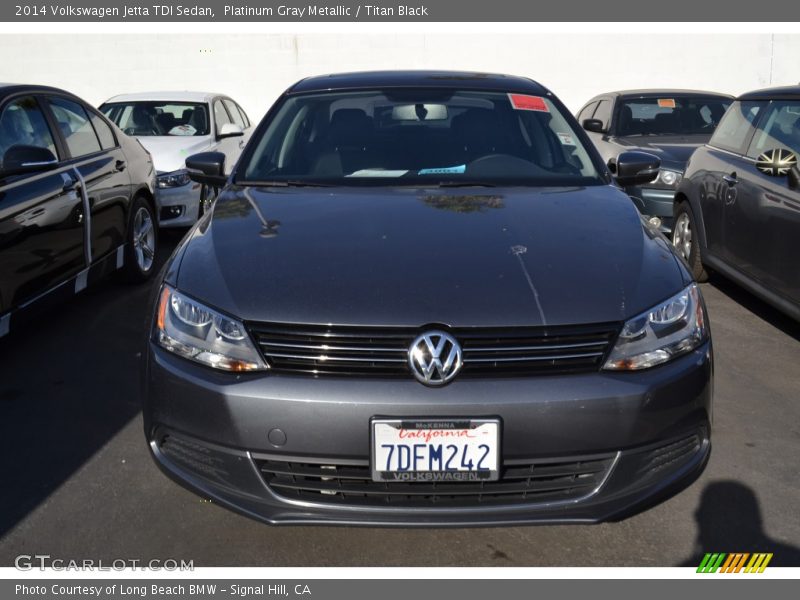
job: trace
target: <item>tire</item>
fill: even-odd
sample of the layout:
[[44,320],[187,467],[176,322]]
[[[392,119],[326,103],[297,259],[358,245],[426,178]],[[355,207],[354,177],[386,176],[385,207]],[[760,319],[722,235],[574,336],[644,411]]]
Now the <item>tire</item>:
[[676,211],[672,234],[672,242],[678,253],[686,262],[693,277],[699,282],[704,282],[708,280],[708,274],[703,265],[701,259],[698,238],[696,234],[696,227],[692,211],[688,202],[682,202]]
[[155,270],[155,259],[158,243],[158,232],[156,216],[150,203],[141,196],[136,196],[132,202],[126,235],[125,254],[125,263],[122,271],[124,278],[131,282],[143,282],[149,279]]

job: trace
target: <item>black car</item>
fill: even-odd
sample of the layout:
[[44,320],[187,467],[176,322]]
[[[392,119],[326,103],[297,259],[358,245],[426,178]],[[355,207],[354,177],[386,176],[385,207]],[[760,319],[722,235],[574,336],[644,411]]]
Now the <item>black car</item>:
[[620,152],[637,149],[656,154],[661,160],[661,170],[651,182],[624,188],[653,226],[668,234],[672,226],[672,208],[674,193],[682,178],[687,160],[695,149],[709,140],[726,109],[734,98],[730,96],[711,92],[668,89],[649,89],[612,92],[596,96],[579,111],[578,119],[603,158],[613,172],[615,159]]
[[138,142],[126,136],[86,102],[62,90],[40,86],[0,84],[0,337],[21,324],[38,310],[62,298],[74,295],[103,275],[122,268],[130,279],[143,280],[152,274],[157,237],[154,204],[155,173],[150,156]]
[[[222,153],[204,153],[187,158],[187,168],[196,182],[225,186],[213,208],[182,241],[166,269],[154,306],[152,332],[146,351],[144,429],[151,452],[165,473],[208,499],[270,523],[316,522],[423,526],[539,522],[590,522],[619,518],[686,487],[702,470],[710,453],[712,350],[706,314],[698,287],[667,239],[647,226],[568,111],[549,89],[526,78],[476,73],[411,71],[345,74],[308,78],[289,88],[265,116],[228,179]],[[659,167],[658,158],[633,151],[617,157],[617,177],[623,185],[651,180]]]
[[800,85],[756,91],[740,96],[728,110],[709,143],[694,152],[675,198],[673,242],[699,281],[706,278],[706,268],[711,268],[740,284],[795,319],[800,320],[800,268],[796,265],[800,254],[800,173],[797,160],[800,153]]

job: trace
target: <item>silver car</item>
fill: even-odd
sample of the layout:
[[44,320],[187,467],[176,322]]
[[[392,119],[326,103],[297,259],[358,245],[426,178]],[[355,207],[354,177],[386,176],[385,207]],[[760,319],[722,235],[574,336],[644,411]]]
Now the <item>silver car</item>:
[[207,210],[212,196],[205,187],[190,180],[185,169],[185,158],[197,152],[214,151],[225,154],[227,164],[231,166],[235,164],[250,135],[251,123],[245,111],[234,101],[225,95],[202,92],[147,92],[114,96],[100,107],[101,111],[127,134],[136,137],[152,155],[157,172],[157,199],[160,227],[189,227]]

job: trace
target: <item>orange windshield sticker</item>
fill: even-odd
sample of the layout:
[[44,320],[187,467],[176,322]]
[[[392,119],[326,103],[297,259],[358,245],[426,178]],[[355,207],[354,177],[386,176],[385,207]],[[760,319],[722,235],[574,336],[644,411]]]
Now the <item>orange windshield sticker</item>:
[[508,94],[509,99],[514,109],[519,110],[529,110],[543,112],[550,112],[544,99],[541,97],[522,94]]
[[658,106],[662,108],[674,108],[676,107],[676,103],[674,99],[658,99]]

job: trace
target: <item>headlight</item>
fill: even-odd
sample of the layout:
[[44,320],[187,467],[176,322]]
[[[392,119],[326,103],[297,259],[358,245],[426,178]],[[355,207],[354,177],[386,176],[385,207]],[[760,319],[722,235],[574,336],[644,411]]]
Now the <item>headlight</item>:
[[695,349],[708,339],[708,329],[699,291],[696,284],[692,284],[683,291],[648,311],[626,322],[604,368],[611,370],[636,370],[649,368],[669,361]]
[[161,292],[158,306],[155,336],[156,342],[163,348],[182,357],[219,369],[229,371],[249,371],[264,370],[268,368],[251,341],[242,323],[205,306],[195,300],[189,298],[165,285]]
[[157,186],[160,188],[167,188],[180,187],[189,184],[191,181],[187,172],[184,168],[170,173],[159,174],[157,178]]
[[680,172],[667,169],[660,169],[657,177],[654,183],[660,183],[663,185],[671,187],[677,186],[680,182],[682,178],[682,173]]

